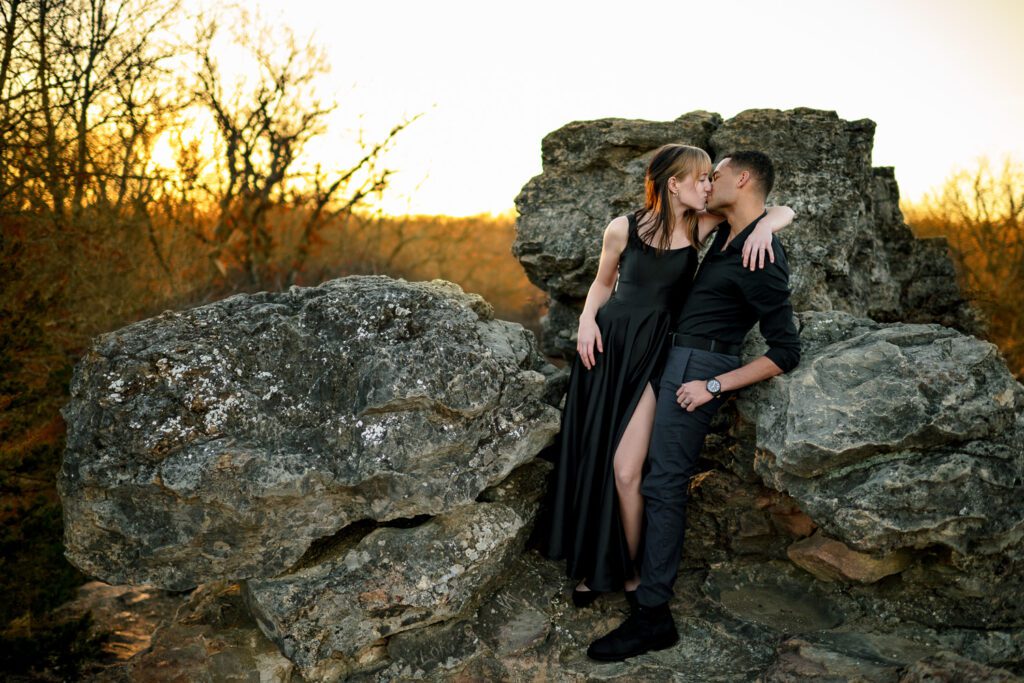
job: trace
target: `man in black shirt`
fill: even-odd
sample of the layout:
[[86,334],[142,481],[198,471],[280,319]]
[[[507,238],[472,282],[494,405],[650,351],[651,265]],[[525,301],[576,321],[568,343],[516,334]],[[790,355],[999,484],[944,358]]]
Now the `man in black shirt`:
[[[776,235],[769,260],[763,269],[751,271],[742,266],[742,245],[765,213],[765,200],[775,180],[771,160],[761,152],[736,152],[721,159],[714,171],[707,209],[725,217],[700,267],[676,327],[658,393],[655,422],[648,454],[649,471],[642,482],[646,522],[640,584],[630,617],[615,630],[591,644],[587,655],[600,661],[616,661],[673,645],[679,639],[668,605],[680,563],[685,527],[687,490],[711,420],[728,393],[795,368],[800,359],[800,344],[789,296],[788,269],[785,253]],[[738,355],[743,339],[756,321],[769,347],[766,354],[741,367]]]

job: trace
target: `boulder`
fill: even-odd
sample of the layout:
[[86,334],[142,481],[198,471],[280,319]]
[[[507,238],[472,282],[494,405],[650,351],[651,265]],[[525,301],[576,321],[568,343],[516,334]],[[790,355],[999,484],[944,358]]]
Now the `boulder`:
[[558,411],[544,401],[552,371],[537,353],[532,334],[519,325],[493,319],[490,305],[447,282],[411,283],[383,277],[351,277],[279,293],[243,294],[183,312],[169,312],[98,337],[74,371],[70,399],[63,411],[68,427],[67,448],[57,482],[64,509],[66,557],[83,571],[111,583],[148,583],[180,591],[206,581],[274,577],[296,564],[311,545],[359,520],[384,521],[440,514],[468,504],[546,446],[559,427]]
[[319,559],[316,564],[281,577],[246,580],[244,597],[261,628],[310,680],[333,680],[384,655],[384,650],[373,652],[379,640],[395,634],[467,615],[508,566],[520,548],[525,529],[524,521],[508,506],[498,503],[479,503],[445,513],[409,529],[380,527],[354,543],[342,543],[339,550]]
[[831,111],[802,108],[791,110],[751,109],[723,122],[710,136],[712,157],[720,158],[734,150],[757,149],[771,156],[776,170],[776,182],[768,203],[791,206],[797,213],[797,221],[781,235],[791,266],[792,297],[795,310],[842,311],[881,321],[934,322],[972,332],[979,328],[978,318],[960,293],[945,242],[941,239],[916,240],[899,211],[899,193],[892,168],[872,168],[871,161],[875,124],[872,120],[844,121]]
[[543,327],[543,344],[547,354],[573,356],[577,317],[598,267],[603,231],[613,218],[643,206],[643,175],[653,151],[664,143],[684,143],[702,147],[715,159],[740,148],[766,151],[776,165],[777,179],[768,203],[791,205],[798,219],[781,236],[789,257],[794,306],[798,310],[841,310],[882,321],[934,322],[972,333],[981,329],[979,319],[959,291],[944,239],[916,240],[900,215],[898,188],[891,168],[872,168],[871,157],[875,125],[871,120],[844,121],[833,112],[801,108],[787,111],[761,109],[745,111],[728,120],[704,111],[691,112],[670,123],[612,119],[571,123],[547,135],[542,142],[543,173],[527,182],[515,202],[519,213],[514,251],[532,282],[549,294],[551,303]]
[[737,407],[744,421],[756,427],[756,456],[753,467],[767,485],[792,496],[804,511],[831,536],[862,552],[879,552],[942,545],[963,554],[1002,554],[1021,559],[1024,533],[1024,503],[1018,494],[1024,477],[1024,390],[1010,373],[994,345],[938,325],[881,324],[836,312],[801,315],[802,361],[795,370],[743,393]]

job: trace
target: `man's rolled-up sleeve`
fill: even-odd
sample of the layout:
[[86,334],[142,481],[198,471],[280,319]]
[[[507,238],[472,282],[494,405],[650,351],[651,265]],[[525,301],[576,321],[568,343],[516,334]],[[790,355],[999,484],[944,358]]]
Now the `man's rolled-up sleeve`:
[[[785,373],[796,367],[800,360],[800,339],[794,321],[793,310],[790,298],[788,271],[784,258],[776,258],[776,263],[766,263],[764,268],[756,271],[743,279],[743,286],[747,300],[757,312],[760,330],[769,348],[765,355]],[[776,248],[776,255],[781,250]]]

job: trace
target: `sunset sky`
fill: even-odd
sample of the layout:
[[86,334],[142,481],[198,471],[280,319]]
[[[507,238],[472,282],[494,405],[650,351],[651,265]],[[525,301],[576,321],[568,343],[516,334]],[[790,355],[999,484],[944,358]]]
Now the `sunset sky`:
[[569,122],[607,117],[670,120],[698,108],[729,117],[745,109],[809,107],[834,110],[845,119],[871,118],[877,123],[874,164],[895,166],[903,197],[914,199],[943,180],[955,165],[971,165],[978,155],[1024,157],[1024,53],[1020,33],[1024,25],[1024,3],[1013,0],[875,0],[842,2],[763,0],[733,0],[729,2],[533,2],[322,2],[314,0],[260,0],[265,15],[282,20],[326,46],[333,69],[329,81],[342,103],[329,138],[316,147],[324,160],[345,158],[344,138],[361,125],[372,140],[405,116],[425,114],[400,136],[387,162],[398,170],[385,211],[461,215],[509,210],[523,183],[541,171],[540,142],[545,134]]

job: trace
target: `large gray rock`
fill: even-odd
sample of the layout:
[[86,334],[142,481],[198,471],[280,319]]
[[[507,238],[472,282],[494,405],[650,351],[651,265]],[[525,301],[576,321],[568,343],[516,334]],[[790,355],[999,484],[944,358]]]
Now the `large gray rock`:
[[770,204],[787,204],[797,211],[797,220],[781,236],[789,257],[794,304],[797,310],[842,310],[883,321],[935,322],[971,332],[979,328],[978,318],[959,293],[944,239],[915,240],[898,208],[899,194],[892,169],[870,167],[875,124],[869,120],[845,121],[828,111],[797,109],[789,111],[750,110],[724,121],[718,115],[700,111],[687,114],[670,123],[612,119],[571,123],[545,137],[542,145],[543,173],[529,181],[517,198],[517,237],[513,250],[532,281],[550,294],[551,305],[544,323],[544,348],[549,354],[573,354],[577,317],[597,268],[603,231],[611,219],[643,205],[643,172],[653,150],[665,143],[685,143],[705,148],[714,159],[736,149],[758,148],[771,156],[777,167],[776,187],[769,199]]
[[756,427],[757,456],[753,466],[768,486],[790,494],[825,531],[858,550],[874,552],[942,545],[964,554],[1002,554],[1021,559],[1024,534],[1024,503],[1019,494],[1024,475],[1024,434],[1021,409],[1024,405],[1024,390],[1013,378],[993,345],[937,325],[885,325],[839,313],[802,315],[803,359],[796,370],[744,393],[737,405],[742,418]]
[[450,511],[411,529],[379,528],[312,566],[281,577],[249,580],[245,584],[245,598],[261,628],[311,680],[333,680],[349,673],[352,668],[373,658],[373,646],[379,639],[471,613],[477,602],[514,558],[524,531],[524,522],[511,508],[500,503],[480,503]]
[[68,426],[67,450],[57,484],[64,506],[66,557],[84,571],[109,582],[148,583],[181,590],[205,581],[275,576],[296,563],[316,539],[330,536],[358,519],[387,520],[442,513],[470,502],[548,444],[558,428],[558,412],[544,402],[547,366],[536,352],[532,334],[515,324],[494,320],[488,303],[446,282],[410,283],[382,277],[353,277],[276,294],[239,295],[193,310],[166,313],[99,337],[76,368],[64,416]]

